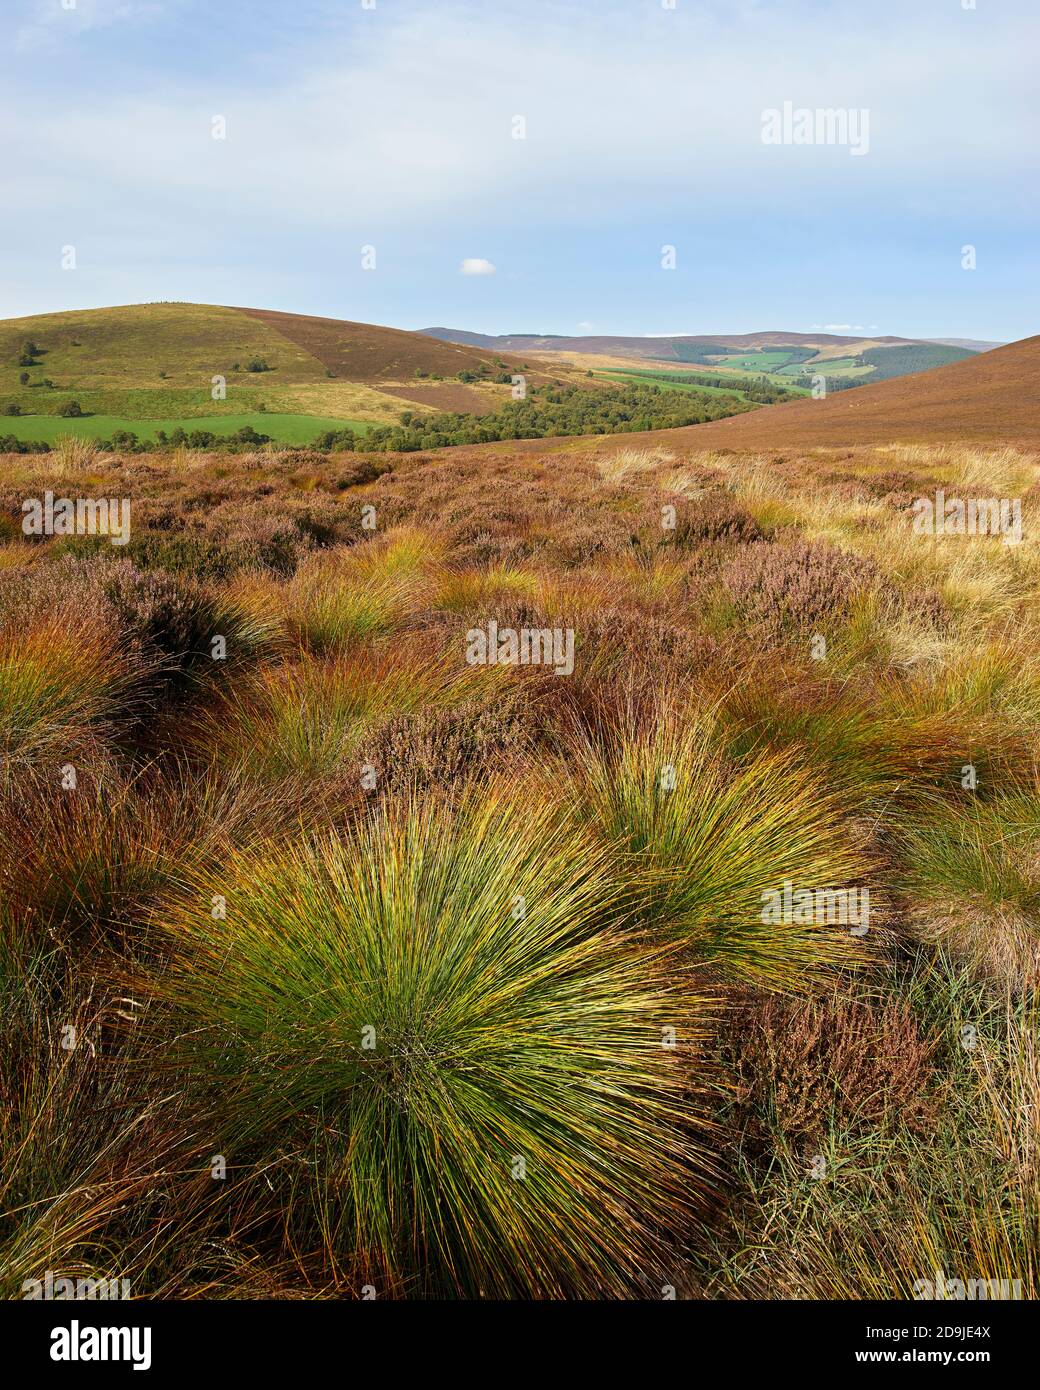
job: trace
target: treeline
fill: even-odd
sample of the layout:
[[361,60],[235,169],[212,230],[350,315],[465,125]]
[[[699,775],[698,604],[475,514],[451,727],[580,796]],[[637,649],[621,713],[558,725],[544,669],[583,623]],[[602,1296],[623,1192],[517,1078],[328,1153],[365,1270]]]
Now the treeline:
[[826,390],[828,394],[838,391],[849,389],[866,384],[875,378],[873,376],[857,377],[845,377],[827,373],[821,369],[822,365],[811,373],[804,373],[793,379],[795,384],[811,390],[817,378],[821,376],[825,377]]
[[962,360],[975,354],[969,350],[946,345],[921,343],[868,349],[862,353],[862,360],[875,368],[869,380],[874,381],[886,380],[923,371]]
[[[506,403],[497,413],[483,416],[461,413],[418,414],[405,410],[398,425],[376,426],[364,434],[348,427],[320,434],[311,447],[324,451],[407,452],[457,445],[535,438],[661,430],[705,422],[754,409],[754,405],[736,395],[721,396],[675,391],[666,386],[648,384],[589,390],[578,387],[545,387],[532,389],[524,400]],[[105,452],[136,453],[181,446],[191,449],[241,451],[276,442],[247,425],[230,435],[220,435],[206,429],[158,431],[153,440],[141,440],[133,431],[119,430],[96,444]],[[46,443],[26,443],[10,435],[0,438],[0,452],[25,453],[50,451]]]
[[[134,431],[115,430],[111,437],[94,441],[101,452],[140,453],[181,446],[191,449],[205,449],[246,450],[273,442],[272,437],[258,432],[247,424],[231,435],[220,435],[203,429],[188,431],[178,428],[168,434],[163,430],[157,431],[154,440],[140,439]],[[0,437],[0,453],[32,454],[51,452],[51,445],[44,441],[24,441],[11,434]]]
[[405,412],[399,425],[375,427],[363,436],[348,428],[324,433],[314,442],[318,449],[407,452],[456,445],[534,438],[633,432],[673,428],[720,418],[754,408],[736,396],[728,399],[675,391],[655,385],[635,385],[594,391],[573,387],[545,387],[532,389],[524,400],[511,402],[494,414],[478,417],[471,414],[445,413],[424,416]]

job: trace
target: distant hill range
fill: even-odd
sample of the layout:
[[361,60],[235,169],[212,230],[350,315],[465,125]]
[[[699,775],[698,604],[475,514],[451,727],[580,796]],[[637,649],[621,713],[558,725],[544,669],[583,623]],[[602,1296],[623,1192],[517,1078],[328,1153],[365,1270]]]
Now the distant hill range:
[[949,338],[947,339],[936,339],[920,340],[942,345],[964,348],[972,352],[985,352],[1007,344],[1002,341],[977,340],[964,338]]
[[662,362],[726,372],[762,372],[782,383],[794,379],[806,385],[806,379],[821,373],[844,387],[902,376],[942,366],[999,346],[995,343],[964,339],[930,340],[885,336],[869,337],[773,330],[739,334],[721,333],[662,337],[533,335],[527,334],[484,335],[461,330],[438,327],[421,330],[429,337],[479,350],[556,356],[559,360],[594,357]]

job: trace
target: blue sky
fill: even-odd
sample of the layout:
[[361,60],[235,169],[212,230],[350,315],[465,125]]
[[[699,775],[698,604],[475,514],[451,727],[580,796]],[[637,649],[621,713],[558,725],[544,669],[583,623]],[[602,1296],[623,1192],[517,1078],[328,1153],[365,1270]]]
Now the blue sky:
[[[1011,340],[1038,332],[1040,130],[1034,96],[1040,8],[1030,0],[860,0],[516,0],[252,0],[5,0],[0,13],[5,210],[0,230],[0,317],[162,298],[260,306],[417,328],[438,324],[490,332],[666,334],[779,328]],[[763,143],[763,111],[792,107],[867,110],[870,147],[858,158],[848,146]],[[62,270],[62,247],[75,246],[76,269]],[[962,269],[963,246],[976,247],[976,269]],[[362,246],[375,247],[375,269],[362,269]],[[675,270],[662,269],[662,247],[675,247]],[[488,262],[484,274],[462,273],[464,262]],[[513,139],[514,116],[525,118],[526,139]],[[211,138],[216,116],[226,120],[226,139]]]

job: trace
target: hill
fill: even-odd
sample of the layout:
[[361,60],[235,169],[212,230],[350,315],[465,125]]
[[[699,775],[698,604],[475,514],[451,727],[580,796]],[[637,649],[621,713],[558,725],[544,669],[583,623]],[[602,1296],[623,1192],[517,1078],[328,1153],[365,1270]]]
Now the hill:
[[817,400],[808,399],[673,432],[669,437],[672,444],[701,448],[774,449],[901,442],[982,442],[1040,448],[1040,336],[1036,336],[914,376],[888,380]]
[[998,347],[1006,345],[1004,341],[982,340],[963,338],[945,338],[941,339],[929,339],[924,341],[940,345],[959,347],[976,352],[988,351]]
[[435,339],[422,334],[369,324],[252,308],[237,308],[229,311],[246,317],[294,346],[326,369],[354,381],[370,383],[393,382],[415,377],[417,371],[454,378],[460,371],[478,372],[496,366],[502,355],[493,349],[474,351],[472,347]]
[[[0,432],[21,431],[23,437],[44,438],[65,405],[74,400],[88,415],[128,425],[254,414],[377,424],[396,422],[403,408],[493,413],[509,398],[509,377],[521,364],[498,353],[440,342],[414,333],[373,325],[242,307],[161,302],[40,315],[0,321],[0,412],[37,421],[36,426],[5,424]],[[225,396],[213,399],[214,377],[224,378]],[[527,373],[532,382],[549,380],[544,372]],[[293,438],[306,431],[303,423],[290,431]]]

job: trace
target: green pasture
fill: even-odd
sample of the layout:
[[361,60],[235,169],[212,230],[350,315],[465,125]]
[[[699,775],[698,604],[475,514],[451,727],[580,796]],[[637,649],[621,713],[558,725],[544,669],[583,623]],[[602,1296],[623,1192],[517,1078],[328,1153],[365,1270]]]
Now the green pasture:
[[11,435],[22,441],[54,443],[63,435],[100,440],[110,439],[116,431],[132,432],[140,440],[154,440],[160,429],[168,435],[179,428],[187,432],[202,430],[229,437],[247,425],[280,443],[309,445],[324,431],[349,428],[359,433],[366,433],[373,423],[359,420],[272,412],[249,412],[245,413],[148,419],[141,419],[110,415],[92,415],[69,418],[47,415],[0,417],[0,436]]

